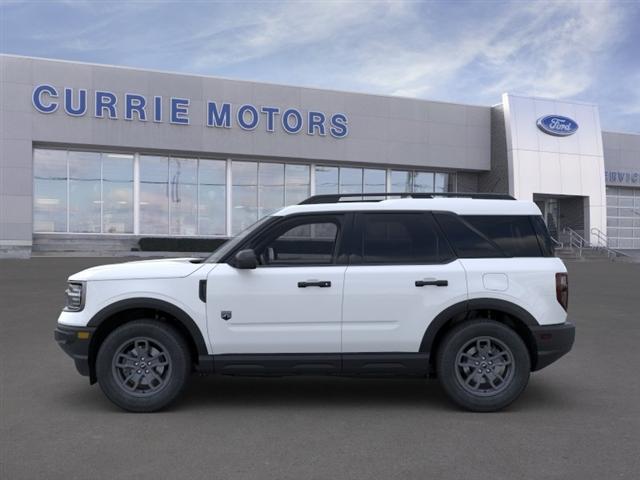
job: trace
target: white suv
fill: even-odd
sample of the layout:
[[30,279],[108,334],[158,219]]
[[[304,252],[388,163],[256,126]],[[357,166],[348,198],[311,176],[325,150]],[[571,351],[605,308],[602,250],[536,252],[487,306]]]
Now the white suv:
[[567,319],[568,281],[565,265],[554,255],[551,241],[536,204],[496,195],[382,194],[366,195],[319,195],[266,217],[216,250],[209,258],[141,261],[90,268],[69,277],[66,306],[59,318],[54,337],[73,359],[80,373],[99,383],[107,397],[124,409],[138,412],[159,410],[177,398],[192,371],[228,375],[312,375],[437,377],[452,401],[473,411],[493,411],[507,406],[523,392],[532,371],[541,369],[571,350],[575,328]]

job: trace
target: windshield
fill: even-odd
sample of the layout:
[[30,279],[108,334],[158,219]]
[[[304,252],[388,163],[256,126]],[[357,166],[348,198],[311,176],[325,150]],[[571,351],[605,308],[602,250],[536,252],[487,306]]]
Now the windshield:
[[274,217],[270,216],[266,216],[251,225],[234,237],[225,242],[208,257],[204,262],[211,263],[217,263],[225,256],[244,240],[245,237],[268,221]]

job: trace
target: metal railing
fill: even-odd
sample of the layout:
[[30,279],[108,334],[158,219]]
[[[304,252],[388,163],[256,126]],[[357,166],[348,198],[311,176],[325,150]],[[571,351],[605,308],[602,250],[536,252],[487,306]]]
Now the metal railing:
[[582,257],[584,249],[598,250],[606,253],[607,257],[611,259],[620,256],[627,256],[619,251],[609,247],[607,235],[596,227],[593,227],[590,232],[591,234],[591,239],[595,237],[595,241],[588,240],[570,227],[565,227],[562,232],[568,235],[568,246],[571,248],[576,250],[580,259]]

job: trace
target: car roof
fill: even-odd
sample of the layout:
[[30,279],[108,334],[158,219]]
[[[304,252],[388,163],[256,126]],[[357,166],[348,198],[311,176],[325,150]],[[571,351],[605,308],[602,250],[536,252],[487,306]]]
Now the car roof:
[[335,203],[317,203],[287,206],[275,213],[276,216],[285,216],[301,213],[337,212],[368,211],[396,211],[400,210],[409,211],[445,211],[463,215],[542,215],[535,202],[527,201],[465,198],[424,198],[423,199],[401,198],[362,202],[354,201],[347,201]]

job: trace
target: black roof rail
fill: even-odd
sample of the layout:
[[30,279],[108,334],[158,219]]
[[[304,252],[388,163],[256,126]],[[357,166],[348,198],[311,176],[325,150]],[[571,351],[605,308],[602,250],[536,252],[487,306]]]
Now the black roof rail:
[[482,199],[505,200],[516,200],[513,196],[507,194],[487,193],[464,193],[442,192],[381,192],[377,193],[354,193],[332,194],[323,194],[311,196],[299,203],[299,205],[310,204],[335,203],[346,202],[377,202],[393,198],[414,198],[418,199],[449,198],[463,198]]

